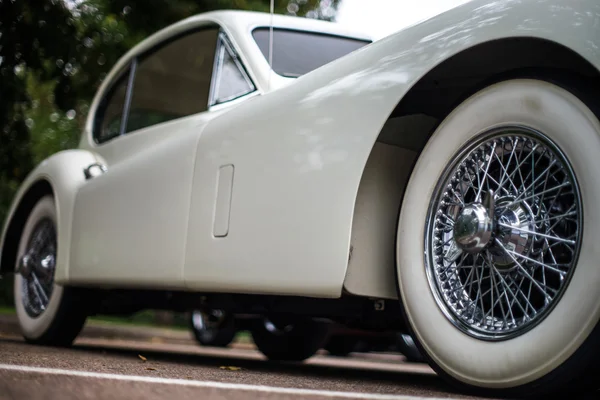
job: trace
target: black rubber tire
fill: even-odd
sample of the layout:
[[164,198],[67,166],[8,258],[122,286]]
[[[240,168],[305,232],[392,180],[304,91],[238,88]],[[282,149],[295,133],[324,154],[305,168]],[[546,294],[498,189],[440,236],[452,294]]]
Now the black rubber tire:
[[223,320],[218,328],[211,330],[199,330],[194,321],[194,312],[191,313],[190,320],[190,325],[195,338],[198,343],[204,346],[221,347],[228,347],[234,339],[237,333],[237,329],[234,316],[229,314]]
[[400,353],[405,356],[407,362],[422,363],[426,362],[413,339],[410,335],[403,333],[398,333],[398,339],[397,346]]
[[310,319],[297,319],[291,324],[289,324],[289,330],[274,332],[267,328],[267,319],[260,318],[253,321],[251,332],[254,341],[257,347],[269,360],[276,361],[302,361],[308,359],[324,346],[329,336],[330,324]]
[[334,356],[343,357],[347,356],[351,353],[356,351],[359,340],[355,337],[340,335],[334,335],[336,336],[331,336],[324,348],[330,355]]

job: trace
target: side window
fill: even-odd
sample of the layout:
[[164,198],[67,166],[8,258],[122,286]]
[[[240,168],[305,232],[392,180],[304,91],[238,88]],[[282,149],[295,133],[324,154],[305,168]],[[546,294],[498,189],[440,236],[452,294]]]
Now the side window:
[[217,26],[186,34],[170,40],[156,48],[132,60],[130,66],[116,82],[102,101],[96,116],[93,135],[96,142],[101,143],[123,134],[171,120],[206,111],[209,105],[214,105],[226,102],[252,92],[256,89],[230,43]]
[[96,118],[94,130],[94,138],[99,143],[107,141],[120,134],[122,120],[127,91],[130,69],[128,68],[120,77],[99,106],[99,112]]
[[229,101],[254,91],[255,87],[242,65],[231,45],[228,41],[224,33],[220,33],[219,38],[215,63],[215,72],[212,85],[210,105],[215,105]]
[[159,123],[205,111],[207,108],[219,28],[211,28],[188,34],[171,41],[139,59],[135,73],[127,126],[125,132],[129,132]]

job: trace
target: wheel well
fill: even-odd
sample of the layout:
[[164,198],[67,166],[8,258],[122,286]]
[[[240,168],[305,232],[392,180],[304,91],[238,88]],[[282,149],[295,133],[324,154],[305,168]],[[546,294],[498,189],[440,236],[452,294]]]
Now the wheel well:
[[440,119],[444,117],[457,105],[475,92],[497,81],[511,78],[520,75],[533,75],[537,72],[541,72],[592,80],[597,83],[600,79],[600,72],[584,58],[567,47],[545,39],[518,37],[490,41],[469,48],[449,58],[435,67],[419,80],[402,99],[392,113],[391,118],[407,115],[424,114]]
[[499,81],[519,77],[533,77],[540,76],[573,79],[597,86],[600,82],[600,72],[579,54],[557,43],[541,39],[519,37],[491,41],[474,46],[445,60],[422,77],[399,102],[382,128],[365,167],[358,191],[353,220],[350,258],[344,286],[349,293],[368,296],[390,298],[396,289],[395,264],[395,246],[396,226],[389,221],[397,219],[405,188],[419,155],[441,120],[462,101],[483,88]]
[[0,262],[1,267],[0,272],[4,273],[13,272],[16,262],[16,253],[19,242],[24,226],[31,211],[39,199],[48,194],[53,195],[53,191],[52,187],[48,181],[42,179],[32,185],[23,196],[12,217],[9,223],[4,240],[2,244],[2,254]]

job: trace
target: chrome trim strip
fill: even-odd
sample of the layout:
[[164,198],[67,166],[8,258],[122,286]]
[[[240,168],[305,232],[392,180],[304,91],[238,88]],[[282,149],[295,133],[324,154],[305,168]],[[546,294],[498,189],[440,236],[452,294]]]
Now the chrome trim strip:
[[133,88],[134,82],[138,61],[137,57],[132,60],[130,69],[130,73],[128,81],[128,85],[127,89],[125,102],[122,116],[120,129],[119,136],[124,135],[127,125],[130,110]]

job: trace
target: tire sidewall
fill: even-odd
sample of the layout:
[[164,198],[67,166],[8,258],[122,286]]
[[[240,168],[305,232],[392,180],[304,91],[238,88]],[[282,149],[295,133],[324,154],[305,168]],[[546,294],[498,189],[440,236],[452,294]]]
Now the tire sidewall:
[[[27,339],[34,340],[41,338],[49,329],[54,321],[60,305],[63,294],[63,287],[59,285],[54,284],[47,308],[38,317],[31,317],[26,311],[23,304],[23,292],[22,290],[23,278],[20,274],[15,274],[14,283],[14,297],[16,312],[23,336]],[[50,218],[54,224],[55,229],[57,229],[57,214],[55,202],[52,196],[48,195],[39,200],[32,210],[26,222],[19,242],[17,256],[17,265],[22,256],[24,255],[31,236],[38,222],[44,218]]]
[[[529,383],[554,371],[580,347],[597,324],[600,314],[600,298],[597,294],[597,288],[600,283],[600,269],[597,265],[600,255],[600,247],[595,245],[594,240],[600,233],[600,212],[593,208],[600,200],[600,184],[596,183],[595,171],[600,171],[600,126],[596,117],[582,102],[569,92],[548,82],[530,79],[515,79],[490,86],[466,100],[445,119],[432,136],[418,160],[409,181],[399,218],[397,248],[398,283],[407,318],[416,337],[433,363],[449,376],[465,384],[486,388],[511,388]],[[457,152],[479,133],[506,124],[527,126],[542,132],[558,145],[571,164],[580,188],[584,219],[581,249],[576,269],[568,286],[553,310],[533,329],[516,338],[497,342],[488,342],[473,338],[457,329],[446,317],[437,305],[428,281],[424,256],[425,223],[433,193],[442,173]]]

